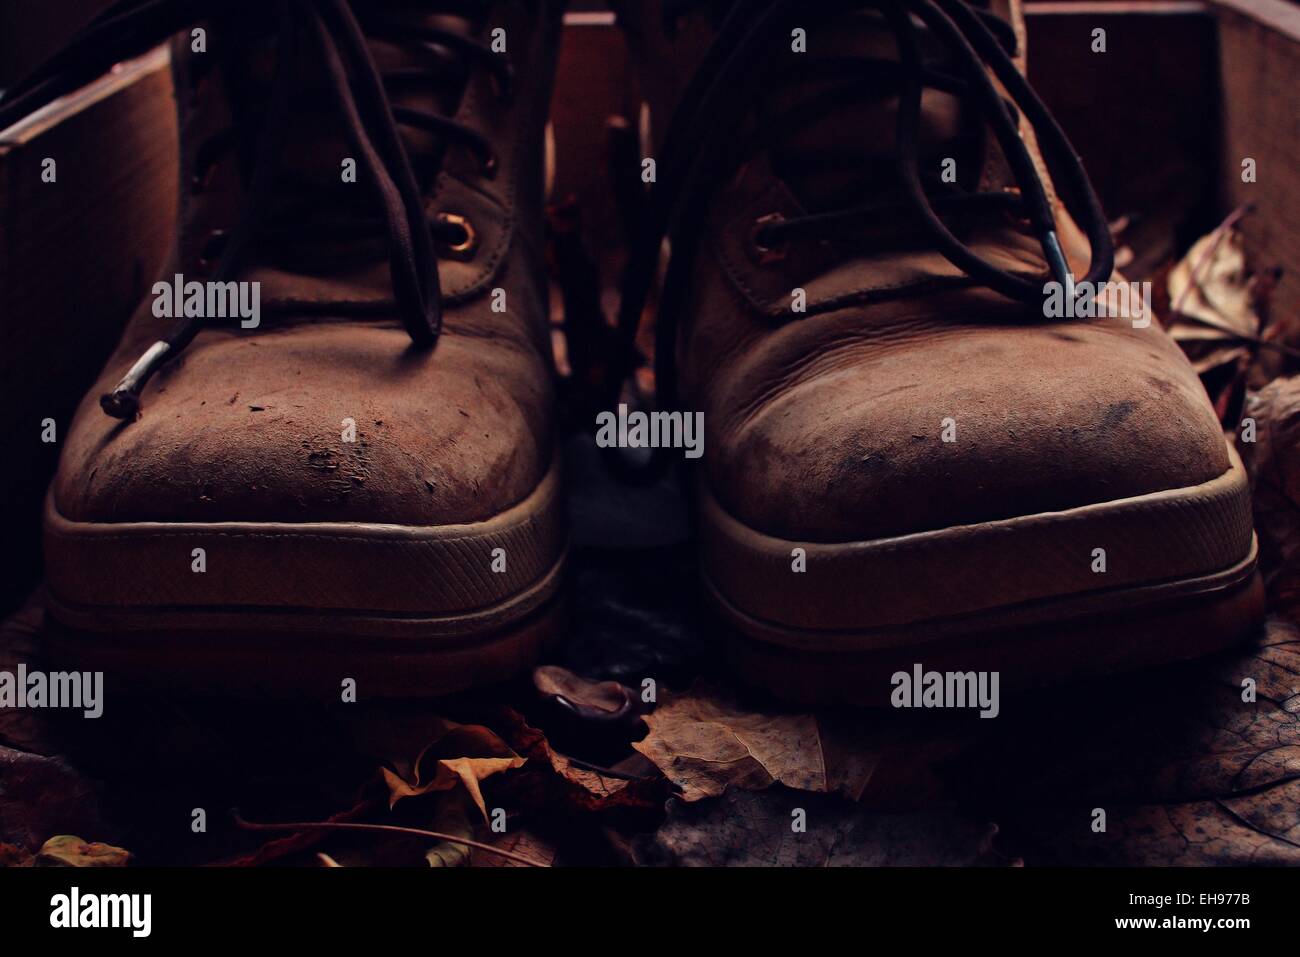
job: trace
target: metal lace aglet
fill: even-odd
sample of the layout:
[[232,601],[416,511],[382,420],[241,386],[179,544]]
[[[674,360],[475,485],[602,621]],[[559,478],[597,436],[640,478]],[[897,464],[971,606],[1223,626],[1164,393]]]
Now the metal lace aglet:
[[1063,290],[1074,290],[1074,284],[1072,275],[1055,230],[1048,229],[1042,238],[1042,246],[1050,271],[1056,282],[1060,284]]
[[140,393],[150,377],[165,360],[171,350],[170,343],[160,340],[152,344],[131,367],[122,379],[112,391],[101,396],[100,403],[105,413],[115,418],[122,419],[132,419],[138,410]]

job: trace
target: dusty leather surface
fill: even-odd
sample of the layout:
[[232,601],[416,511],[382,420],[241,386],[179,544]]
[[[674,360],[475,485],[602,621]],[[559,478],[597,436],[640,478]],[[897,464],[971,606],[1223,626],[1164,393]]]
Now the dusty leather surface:
[[[794,540],[833,542],[870,539],[1061,509],[1206,482],[1229,468],[1221,432],[1205,393],[1187,360],[1158,327],[1134,328],[1131,318],[1045,320],[1042,314],[963,281],[961,272],[936,252],[915,245],[861,254],[792,241],[786,259],[767,263],[753,251],[754,222],[768,213],[799,214],[799,202],[759,154],[715,195],[695,265],[678,351],[684,407],[705,412],[707,479],[721,505],[754,530]],[[1044,271],[1037,241],[1006,215],[971,230],[965,242],[999,268],[1027,275]],[[1057,225],[1076,277],[1087,273],[1088,246],[1057,198]],[[796,315],[789,309],[796,286],[807,294],[807,314]],[[945,418],[956,422],[956,442],[940,441]],[[981,178],[985,186],[1000,180],[990,160]]]
[[[1226,471],[1227,462],[1219,426],[1196,377],[1172,342],[1159,330],[1134,330],[1124,319],[1024,324],[995,318],[1016,308],[989,293],[967,290],[842,309],[772,328],[718,279],[700,284],[689,351],[689,394],[704,413],[708,479],[725,508],[754,529],[795,540],[834,541],[861,540],[1065,508],[1204,482]],[[957,442],[941,442],[943,419],[956,419]]]
[[[66,518],[82,521],[349,521],[430,525],[476,521],[500,512],[526,496],[547,472],[553,444],[551,366],[544,285],[541,144],[559,26],[557,4],[546,3],[535,18],[517,3],[502,7],[518,82],[510,101],[496,96],[481,69],[471,80],[455,118],[487,135],[499,157],[496,175],[485,177],[465,151],[452,146],[427,200],[429,210],[464,214],[475,227],[480,243],[471,260],[439,262],[445,309],[442,338],[432,350],[417,351],[391,310],[391,288],[383,250],[313,250],[250,264],[237,279],[262,282],[262,326],[244,331],[233,325],[209,328],[145,387],[139,419],[125,424],[104,415],[97,403],[149,344],[170,330],[172,320],[155,318],[147,299],[73,421],[54,486],[56,508]],[[233,163],[217,166],[200,189],[190,189],[197,143],[225,121],[220,86],[210,78],[179,84],[184,127],[182,185],[188,198],[177,250],[162,275],[202,279],[201,252],[210,230],[228,224],[242,197]],[[291,160],[338,170],[339,154]],[[491,311],[491,292],[505,292],[506,312]],[[343,442],[344,418],[356,422],[356,443]]]

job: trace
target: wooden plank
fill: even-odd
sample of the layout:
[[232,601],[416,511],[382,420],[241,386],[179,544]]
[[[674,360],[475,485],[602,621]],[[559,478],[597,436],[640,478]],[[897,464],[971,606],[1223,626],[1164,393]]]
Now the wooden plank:
[[1026,16],[1089,15],[1101,14],[1114,15],[1183,16],[1190,14],[1204,14],[1207,10],[1207,3],[1196,0],[1029,0],[1025,4]]
[[1210,0],[1211,4],[1221,12],[1235,14],[1248,19],[1282,37],[1295,41],[1300,41],[1300,6],[1285,0]]
[[[1300,168],[1295,157],[1300,146],[1300,7],[1277,0],[1220,0],[1216,3],[1221,53],[1219,64],[1224,110],[1224,133],[1222,141],[1223,204],[1228,210],[1244,203],[1254,203],[1254,212],[1243,221],[1243,232],[1249,262],[1256,271],[1278,268],[1283,271],[1271,299],[1269,314],[1273,322],[1300,323]],[[1256,161],[1256,183],[1242,181],[1242,162],[1246,157]]]
[[[42,420],[53,419],[61,441],[75,408],[116,343],[126,319],[147,292],[171,244],[177,203],[177,135],[170,66],[165,49],[116,66],[109,74],[0,133],[0,342],[0,381],[4,382],[9,413],[0,420],[0,445],[5,451],[5,469],[0,472],[0,563],[19,572],[0,582],[0,607],[13,607],[39,574],[39,524],[42,494],[55,466],[60,445],[41,442]],[[42,182],[42,160],[56,160],[57,181]]]
[[613,14],[607,12],[569,13],[566,18],[555,88],[551,104],[551,120],[556,146],[555,180],[551,197],[559,202],[569,196],[577,197],[584,214],[584,232],[598,247],[623,241],[609,181],[607,120],[612,116],[635,116],[637,99],[621,30],[613,23]]

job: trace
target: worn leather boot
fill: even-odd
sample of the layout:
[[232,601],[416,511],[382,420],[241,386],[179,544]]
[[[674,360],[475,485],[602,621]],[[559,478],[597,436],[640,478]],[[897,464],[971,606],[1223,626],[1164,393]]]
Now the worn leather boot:
[[183,30],[173,46],[181,129],[183,210],[173,258],[71,423],[44,515],[49,599],[59,651],[80,663],[154,681],[259,693],[326,692],[353,678],[358,696],[439,694],[505,678],[531,662],[557,622],[556,597],[565,545],[556,457],[543,247],[543,137],[562,15],[559,2],[428,3],[297,0],[258,4],[189,2],[120,3],[4,103],[14,113],[74,88],[94,70]]
[[1246,477],[1191,366],[1117,273],[1104,217],[1072,148],[1023,78],[1025,33],[1018,3],[947,0],[882,0],[876,3],[739,0],[711,27],[705,4],[672,0],[660,19],[641,4],[622,5],[644,65],[684,64],[704,27],[715,33],[685,90],[651,79],[651,101],[681,100],[658,154],[648,216],[655,218],[630,273],[621,321],[626,349],[649,288],[661,234],[672,238],[672,256],[659,309],[657,379],[661,405],[704,413],[705,449],[696,477],[705,590],[732,628],[735,665],[743,677],[784,697],[813,702],[885,703],[897,674],[936,670],[999,672],[1003,687],[1041,683],[1190,657],[1239,641],[1259,619],[1261,598]]

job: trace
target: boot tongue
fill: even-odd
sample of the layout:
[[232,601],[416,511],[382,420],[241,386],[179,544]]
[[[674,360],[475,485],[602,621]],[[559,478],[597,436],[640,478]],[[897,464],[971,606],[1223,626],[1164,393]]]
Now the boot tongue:
[[[299,41],[308,44],[291,79],[294,91],[277,162],[275,209],[268,210],[268,221],[284,215],[303,223],[304,217],[325,227],[317,234],[305,227],[302,242],[278,244],[264,257],[285,268],[304,272],[330,268],[347,257],[383,258],[385,248],[381,232],[363,241],[347,237],[346,230],[330,231],[329,226],[378,217],[373,193],[365,184],[366,172],[350,137],[327,71],[307,37]],[[392,106],[450,118],[456,113],[467,84],[469,66],[459,57],[438,45],[399,40],[400,29],[388,29],[367,42],[379,74],[399,74],[396,80],[385,85]],[[276,73],[278,53],[276,37],[264,34],[251,38],[237,36],[248,31],[236,24],[232,41],[242,44],[248,53],[227,64],[227,79],[235,114],[249,124],[241,143],[245,168],[249,169]],[[422,192],[431,189],[446,146],[430,132],[399,123],[398,127]],[[427,26],[468,37],[475,31],[469,19],[447,15],[410,14],[404,22],[391,17],[388,22]],[[344,179],[344,160],[356,161],[355,177]]]
[[[871,60],[897,65],[899,59],[894,34],[880,14],[867,10],[850,13],[811,32],[808,52],[783,55],[780,63],[793,65],[765,79],[758,123],[760,134],[769,140],[772,167],[808,211],[821,212],[885,200],[899,195],[895,133],[899,103],[896,80],[873,78]],[[939,180],[946,160],[955,160],[956,185],[971,189],[979,178],[981,159],[975,121],[957,98],[940,90],[923,90],[917,159],[923,178]],[[946,72],[944,51],[929,31],[918,28],[926,66]]]

